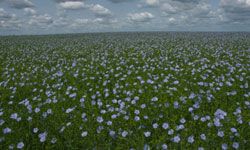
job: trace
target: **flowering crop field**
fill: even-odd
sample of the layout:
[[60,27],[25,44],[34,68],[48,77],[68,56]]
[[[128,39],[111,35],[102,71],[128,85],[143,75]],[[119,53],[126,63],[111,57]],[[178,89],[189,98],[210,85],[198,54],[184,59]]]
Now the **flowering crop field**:
[[142,32],[140,33],[103,33],[33,36],[10,36],[0,37],[0,149],[142,149],[146,150],[157,149],[250,149],[250,33],[178,33]]

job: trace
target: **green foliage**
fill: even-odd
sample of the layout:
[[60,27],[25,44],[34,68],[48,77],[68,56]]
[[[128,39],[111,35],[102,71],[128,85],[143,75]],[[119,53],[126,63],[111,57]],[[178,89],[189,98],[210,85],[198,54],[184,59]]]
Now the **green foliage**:
[[[223,149],[226,145],[230,149],[247,149],[250,145],[250,63],[250,33],[154,33],[111,33],[35,36],[0,37],[0,149],[17,148],[18,144],[23,141],[24,145],[19,147],[26,149],[149,149],[164,149],[164,144],[170,149],[197,149],[202,147],[206,149]],[[218,131],[223,131],[223,136],[218,136]],[[167,128],[162,127],[164,123],[169,124]],[[201,134],[205,135],[205,139],[201,139]],[[238,130],[232,133],[232,128]],[[175,142],[175,137],[181,139]],[[157,128],[152,126],[158,124]]]

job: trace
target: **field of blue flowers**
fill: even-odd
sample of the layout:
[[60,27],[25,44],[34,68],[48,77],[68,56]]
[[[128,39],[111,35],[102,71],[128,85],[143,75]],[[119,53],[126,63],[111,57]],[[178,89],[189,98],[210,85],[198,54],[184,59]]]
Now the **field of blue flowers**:
[[142,149],[146,150],[153,149],[195,149],[199,150],[214,149],[250,149],[250,33],[174,33],[142,32],[140,33],[109,33],[27,36],[10,36],[0,37],[0,149],[125,149]]

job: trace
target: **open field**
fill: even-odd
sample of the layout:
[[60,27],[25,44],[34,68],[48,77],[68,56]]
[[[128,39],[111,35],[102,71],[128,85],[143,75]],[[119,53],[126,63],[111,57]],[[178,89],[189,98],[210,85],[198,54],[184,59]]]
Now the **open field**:
[[88,34],[55,35],[43,36],[12,36],[0,37],[0,149],[116,149],[231,149],[249,149],[250,145],[250,33],[167,33],[150,32],[146,33],[110,33]]

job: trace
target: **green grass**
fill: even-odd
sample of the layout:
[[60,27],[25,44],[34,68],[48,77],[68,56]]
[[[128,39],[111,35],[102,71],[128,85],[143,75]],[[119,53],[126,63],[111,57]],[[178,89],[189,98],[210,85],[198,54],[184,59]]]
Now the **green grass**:
[[[125,33],[60,35],[42,36],[28,36],[0,37],[0,118],[0,149],[16,148],[19,141],[24,143],[23,149],[141,149],[162,149],[162,145],[166,144],[169,149],[197,149],[201,146],[205,149],[222,149],[222,144],[227,144],[228,149],[235,149],[231,146],[239,144],[238,149],[248,149],[250,141],[250,56],[250,33],[154,33]],[[221,126],[214,126],[215,112],[219,109],[223,110],[226,114],[225,118],[220,120]],[[41,143],[39,134],[47,132],[46,140]],[[17,121],[9,117],[16,112],[21,119]],[[194,143],[188,143],[188,136],[194,136]],[[173,141],[174,136],[179,136],[180,140],[177,144]],[[163,123],[169,123],[169,129],[162,129]],[[203,122],[200,117],[210,116],[210,119]],[[218,131],[224,131],[224,138],[217,135]],[[104,118],[102,123],[97,122],[97,116]],[[4,133],[5,128],[11,128],[11,133]],[[145,138],[144,132],[150,131],[151,135]],[[200,138],[201,133],[206,135],[206,141]],[[85,130],[89,133],[84,138],[81,135]],[[121,136],[123,131],[129,132],[126,137]],[[182,124],[185,128],[180,130],[175,129]],[[66,113],[68,108],[75,108],[72,112]],[[237,133],[231,132],[231,128],[237,128]],[[110,131],[116,131],[114,136],[109,135]],[[138,122],[133,119],[137,116],[141,117]],[[157,97],[159,101],[152,101],[152,97]],[[51,114],[45,114],[49,109],[53,110]],[[159,124],[158,128],[153,128],[154,123]],[[34,128],[40,129],[37,133],[33,132]],[[140,114],[136,115],[134,110],[139,110]],[[26,105],[18,103],[26,100]],[[112,121],[112,125],[107,125],[107,121]],[[85,102],[80,102],[80,98],[84,98]],[[173,134],[167,133],[173,128]],[[75,92],[76,97],[69,97]],[[195,94],[194,98],[190,97],[191,93]],[[179,121],[184,118],[185,124]],[[228,95],[228,91],[236,94]],[[36,107],[41,111],[35,112]],[[178,108],[174,107],[178,101]],[[82,118],[83,112],[87,116]],[[142,104],[147,106],[141,109]],[[242,111],[236,114],[237,109]],[[197,84],[203,82],[203,86]],[[57,143],[52,142],[55,138]],[[136,96],[139,100],[134,100]],[[111,117],[116,114],[116,118]],[[62,133],[61,128],[65,128]],[[190,108],[194,109],[191,113]],[[230,82],[230,86],[226,85]]]

